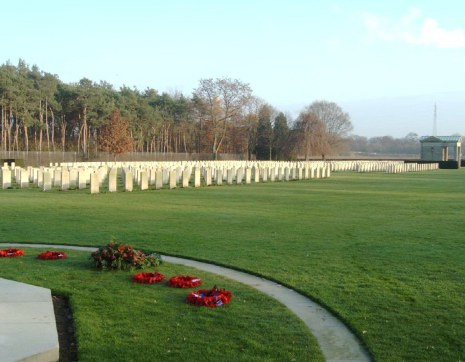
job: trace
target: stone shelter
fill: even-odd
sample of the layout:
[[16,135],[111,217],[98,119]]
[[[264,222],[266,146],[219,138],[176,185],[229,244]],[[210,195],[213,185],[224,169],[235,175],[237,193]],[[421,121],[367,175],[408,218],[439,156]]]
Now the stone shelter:
[[421,160],[428,161],[457,161],[459,166],[461,162],[462,136],[425,136],[420,138],[421,148]]

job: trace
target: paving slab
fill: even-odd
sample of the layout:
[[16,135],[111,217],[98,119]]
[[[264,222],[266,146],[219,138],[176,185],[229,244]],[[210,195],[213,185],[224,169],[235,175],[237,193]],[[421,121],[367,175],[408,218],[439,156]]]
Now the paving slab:
[[43,288],[0,278],[0,318],[0,349],[2,362],[15,362],[19,361],[30,362],[56,362],[59,358],[59,345],[52,299],[50,289]]

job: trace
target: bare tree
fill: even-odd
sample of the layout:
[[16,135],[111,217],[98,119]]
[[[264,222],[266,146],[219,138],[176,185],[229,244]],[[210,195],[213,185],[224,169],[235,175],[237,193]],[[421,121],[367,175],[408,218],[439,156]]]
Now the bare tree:
[[310,155],[320,155],[324,158],[326,154],[330,153],[331,148],[328,144],[324,125],[315,113],[313,113],[307,109],[301,112],[296,120],[294,129],[297,131],[298,151],[303,152],[305,156],[305,160],[308,160]]
[[324,141],[330,148],[333,153],[343,147],[346,138],[353,128],[349,114],[343,111],[342,108],[335,103],[323,100],[314,102],[304,110],[307,112],[314,114],[322,124],[324,128],[324,135],[325,139]]
[[230,122],[237,120],[242,114],[244,108],[251,99],[252,90],[249,85],[236,79],[222,78],[224,79],[201,79],[199,86],[194,92],[194,97],[201,101],[200,108],[203,108],[204,114],[202,115],[205,119],[205,123],[209,126],[208,132],[211,139],[211,148],[215,158],[217,159],[219,151],[225,138]]

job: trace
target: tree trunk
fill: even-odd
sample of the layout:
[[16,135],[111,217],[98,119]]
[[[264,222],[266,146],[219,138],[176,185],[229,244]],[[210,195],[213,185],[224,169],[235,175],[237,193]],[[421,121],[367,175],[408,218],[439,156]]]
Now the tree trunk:
[[54,113],[51,107],[50,109],[52,121],[51,128],[51,140],[53,152],[55,152],[55,120]]
[[62,149],[63,153],[65,152],[65,148],[66,132],[66,123],[65,116],[62,117],[61,130],[61,137]]
[[43,151],[42,150],[43,132],[43,118],[42,105],[42,101],[39,101],[39,152]]
[[88,146],[87,144],[88,140],[87,133],[87,110],[86,105],[83,109],[83,115],[82,134],[82,145],[83,155],[86,156],[87,156],[87,150]]
[[24,133],[25,145],[25,149],[28,154],[29,151],[29,144],[28,127],[25,125],[23,125]]
[[45,124],[46,132],[47,146],[47,150],[50,151],[50,137],[49,133],[48,118],[48,103],[46,98],[45,103]]

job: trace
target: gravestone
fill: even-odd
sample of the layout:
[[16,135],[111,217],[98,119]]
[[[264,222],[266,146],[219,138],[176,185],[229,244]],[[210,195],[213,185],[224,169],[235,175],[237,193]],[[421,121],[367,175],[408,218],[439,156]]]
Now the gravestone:
[[155,183],[155,189],[161,189],[163,186],[163,174],[164,174],[162,169],[158,169],[156,170]]
[[29,186],[29,174],[28,170],[24,169],[21,169],[20,172],[20,188],[28,188]]
[[90,176],[91,183],[90,181],[91,190],[91,194],[94,194],[99,193],[99,189],[100,185],[98,172],[94,172],[90,175],[91,177]]
[[222,185],[223,181],[223,169],[221,168],[220,167],[217,171],[216,183],[218,186]]
[[205,171],[205,182],[206,186],[210,186],[212,182],[212,172],[211,168],[206,168]]
[[231,169],[231,168],[227,170],[227,182],[230,186],[233,182],[233,177],[234,179],[233,172],[234,174],[234,169]]
[[75,168],[71,168],[69,171],[69,187],[73,189],[74,189],[77,187],[78,183],[78,170]]
[[252,169],[250,168],[246,168],[245,173],[245,182],[246,184],[250,184],[251,182],[251,177]]
[[148,176],[147,171],[143,170],[145,171],[141,171],[140,176],[140,186],[141,190],[147,190],[148,188]]
[[63,169],[61,173],[61,190],[64,191],[68,190],[70,185],[70,174],[68,170],[64,169]]
[[11,170],[8,168],[2,168],[2,189],[6,189],[11,187]]
[[52,186],[51,175],[49,171],[43,173],[43,191],[47,191],[51,190]]
[[79,170],[78,173],[78,188],[81,189],[85,189],[87,184],[87,171],[81,170]]
[[117,190],[117,170],[116,168],[112,168],[109,173],[108,184],[108,188],[109,192],[116,192]]
[[53,187],[61,187],[61,169],[59,168],[57,168],[53,170]]
[[201,172],[199,168],[197,166],[194,171],[194,187],[196,187],[196,188],[201,186]]
[[191,172],[190,172],[191,170],[187,168],[185,168],[182,173],[182,187],[185,188],[189,187],[189,181]]
[[169,171],[169,188],[172,189],[176,188],[177,182],[177,172],[176,170],[173,170]]
[[133,190],[133,175],[131,171],[127,170],[124,174],[125,191],[130,192],[134,191]]

